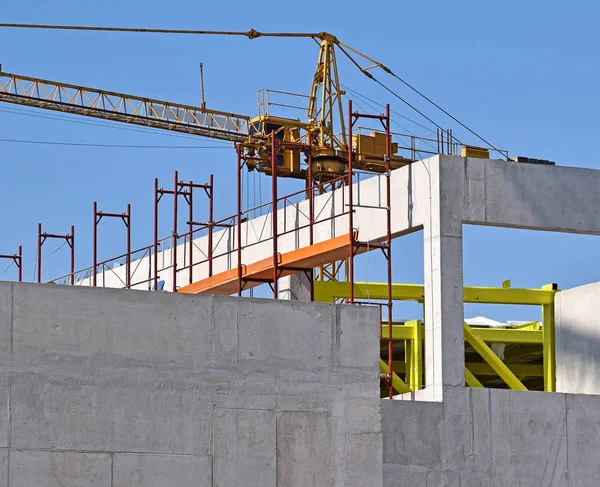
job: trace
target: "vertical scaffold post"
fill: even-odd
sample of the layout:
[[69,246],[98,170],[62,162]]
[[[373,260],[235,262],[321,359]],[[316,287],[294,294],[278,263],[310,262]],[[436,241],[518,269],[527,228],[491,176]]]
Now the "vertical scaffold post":
[[177,251],[178,229],[178,182],[178,171],[175,171],[174,176],[174,188],[173,192],[174,196],[173,214],[173,226],[172,249],[172,291],[177,293]]
[[66,237],[67,242],[71,249],[71,256],[70,260],[71,264],[71,273],[70,284],[74,286],[75,280],[75,227],[71,225],[71,235]]
[[188,216],[189,220],[188,225],[188,264],[188,275],[189,285],[193,282],[193,239],[194,223],[193,200],[193,191],[194,185],[192,181],[189,181],[188,185],[189,189],[188,204]]
[[349,294],[349,303],[354,303],[354,266],[355,244],[354,235],[353,204],[353,140],[352,142],[353,135],[354,115],[352,109],[352,100],[348,100],[348,107],[348,178],[347,182],[348,186],[348,216],[349,226],[350,252],[348,260],[348,276],[350,293]]
[[155,178],[154,183],[154,231],[153,254],[153,289],[158,290],[158,205],[161,195],[159,192],[158,179],[159,178]]
[[[314,245],[314,190],[312,159],[312,133],[308,131],[307,138],[307,153],[306,153],[308,168],[308,180],[309,192],[308,196],[309,204],[309,245]],[[310,289],[310,298],[311,302],[314,301],[314,269],[309,269]]]
[[242,243],[241,234],[242,204],[242,198],[241,194],[242,188],[242,184],[241,180],[242,176],[242,170],[244,163],[242,159],[241,147],[239,144],[237,147],[237,217],[236,221],[237,259],[237,290],[238,296],[241,296],[243,288],[242,283],[242,262],[241,260],[242,254],[241,241]]
[[17,254],[18,259],[17,263],[18,269],[18,278],[19,282],[22,282],[23,276],[23,261],[22,246],[20,245],[18,249],[18,256]]
[[307,183],[309,206],[309,244],[313,246],[314,240],[314,189],[312,159],[312,133],[308,131],[307,140],[307,163],[308,165],[307,170],[308,176]]
[[385,124],[386,136],[386,152],[385,157],[386,161],[386,221],[387,227],[386,232],[387,254],[387,297],[388,319],[388,387],[389,399],[393,398],[393,389],[392,385],[393,371],[393,315],[392,311],[393,307],[392,286],[392,244],[391,221],[391,139],[390,116],[390,105],[386,104]]
[[208,262],[208,273],[209,277],[213,275],[213,240],[214,218],[214,178],[213,174],[210,174],[209,184],[209,188],[207,192],[209,199],[209,218],[208,225],[209,223],[208,236],[208,250],[207,254]]
[[[189,284],[193,283],[193,269],[195,265],[193,255],[194,244],[193,242],[194,234],[199,230],[208,229],[209,233],[209,237],[207,257],[209,270],[209,276],[212,275],[212,228],[214,224],[212,220],[213,180],[213,175],[210,175],[210,183],[200,184],[196,184],[192,181],[186,182],[178,181],[178,196],[183,196],[188,205],[188,232],[182,235],[178,235],[178,238],[184,237],[184,247],[187,242],[187,249],[188,263],[179,269],[180,271],[188,269],[188,276]],[[209,221],[198,222],[194,221],[194,200],[193,195],[195,189],[203,189],[209,199]],[[194,226],[200,226],[196,230]]]
[[97,286],[97,269],[98,265],[97,258],[97,227],[98,223],[97,216],[98,213],[97,208],[97,201],[94,201],[93,204],[93,261],[92,282],[92,286],[95,287]]
[[277,149],[274,130],[271,133],[271,153],[272,199],[272,228],[273,250],[273,287],[274,299],[278,299],[278,279],[279,275],[278,262],[278,239],[277,200]]
[[37,251],[37,282],[41,284],[41,280],[42,272],[41,268],[42,262],[41,264],[42,244],[42,224],[38,222],[38,228]]
[[126,226],[127,235],[126,236],[127,243],[126,244],[127,249],[126,250],[126,287],[129,288],[131,287],[131,231],[131,205],[128,203],[126,215],[123,216],[123,220]]

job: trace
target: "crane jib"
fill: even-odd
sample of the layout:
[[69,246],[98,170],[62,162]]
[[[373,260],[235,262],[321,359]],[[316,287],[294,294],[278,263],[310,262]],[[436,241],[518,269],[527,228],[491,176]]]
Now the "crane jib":
[[248,139],[251,123],[249,117],[163,101],[45,80],[22,76],[0,73],[0,102],[5,102],[128,123],[242,143]]

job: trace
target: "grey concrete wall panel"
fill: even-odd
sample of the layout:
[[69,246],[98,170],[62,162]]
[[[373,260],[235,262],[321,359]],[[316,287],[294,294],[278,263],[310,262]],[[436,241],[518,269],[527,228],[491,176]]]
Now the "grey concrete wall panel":
[[373,334],[378,336],[380,331],[378,324],[379,319],[378,315],[378,311],[375,307],[361,306],[346,306],[337,308],[339,314],[338,323],[339,321],[340,366],[345,368],[348,367],[368,367],[372,364],[373,356],[379,355],[379,343],[370,339]]
[[219,296],[213,296],[212,320],[213,318],[211,366],[223,369],[236,370],[238,366],[238,352],[239,348],[238,335],[238,309],[237,305],[232,305],[230,298]]
[[190,370],[208,364],[211,352],[211,331],[209,327],[200,325],[200,317],[211,317],[211,298],[204,296],[193,297],[174,294],[137,292],[119,296],[106,289],[79,288],[75,291],[66,286],[50,285],[38,286],[23,285],[15,286],[14,307],[14,351],[41,352],[48,356],[54,354],[80,358],[105,358],[112,365],[133,366],[138,365],[166,365]]
[[443,403],[399,401],[382,401],[384,473],[384,486],[418,485],[437,486],[570,486],[585,487],[597,485],[600,477],[600,465],[597,461],[600,454],[600,396],[502,390],[493,389],[485,390],[459,388],[445,390]]
[[214,486],[254,485],[267,487],[276,485],[276,472],[278,456],[276,438],[276,415],[274,411],[215,409],[214,414]]
[[11,423],[10,398],[10,385],[0,385],[0,448],[4,448],[10,446],[10,440],[9,435]]
[[101,384],[78,381],[55,381],[51,378],[38,377],[38,379],[23,379],[24,383],[18,382],[12,386],[12,446],[19,448],[45,448],[170,453],[206,454],[210,448],[212,402],[210,397],[204,397],[195,390],[185,391],[171,390],[158,384],[123,384],[118,382]]
[[278,415],[277,422],[277,446],[278,450],[277,473],[277,485],[316,487],[333,484],[333,463],[332,446],[333,427],[330,415],[326,413],[300,412],[283,412]]
[[[0,283],[0,324],[7,334],[5,350],[0,347],[0,443],[6,475],[0,470],[0,486],[140,486],[335,485],[382,485],[382,457],[377,334],[378,310],[335,305],[59,286]],[[355,363],[343,361],[346,354],[354,355]]]
[[329,305],[307,306],[300,303],[290,302],[284,307],[278,301],[268,300],[249,300],[240,300],[238,307],[238,315],[243,318],[245,325],[238,329],[240,345],[240,365],[243,371],[254,371],[271,372],[283,368],[292,368],[298,370],[331,369],[331,353],[332,317]]
[[111,456],[107,454],[70,452],[30,451],[12,450],[10,457],[10,487],[32,487],[36,486],[51,487],[112,487]]
[[555,303],[556,363],[556,385],[557,391],[562,392],[592,394],[600,394],[600,283],[595,283],[563,291],[556,295]]
[[566,481],[566,404],[564,395],[539,392],[528,392],[492,390],[490,394],[492,473],[494,478],[501,479],[504,485],[563,485]]
[[441,468],[441,440],[440,425],[443,419],[443,406],[439,403],[400,401],[382,401],[383,445],[383,458],[384,464],[415,466],[420,466],[426,468]]
[[8,487],[9,460],[9,449],[0,449],[0,487]]
[[345,467],[343,470],[344,477],[342,485],[354,486],[377,485],[382,485],[383,477],[381,466],[372,461],[372,457],[382,458],[382,436],[380,432],[375,433],[346,434],[344,455],[345,461]]
[[598,463],[600,456],[600,396],[566,394],[567,424],[567,466],[570,485],[581,487],[595,487],[599,484],[600,470]]
[[212,487],[212,458],[187,455],[169,455],[115,454],[113,465],[113,482],[110,487],[186,487],[190,486],[199,487]]
[[13,324],[13,284],[8,282],[0,282],[0,352],[10,351],[12,348],[12,342],[13,336],[12,332]]

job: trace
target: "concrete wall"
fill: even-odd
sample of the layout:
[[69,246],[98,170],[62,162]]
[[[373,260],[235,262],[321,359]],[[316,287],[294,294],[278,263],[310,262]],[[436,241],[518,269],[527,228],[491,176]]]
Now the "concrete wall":
[[396,401],[382,401],[384,476],[384,486],[469,487],[531,487],[535,486],[552,487],[564,486],[583,487],[596,487],[600,478],[600,465],[597,460],[600,455],[600,396],[484,389],[457,389],[445,390],[443,403]]
[[600,394],[600,283],[595,283],[559,292],[556,296],[555,303],[556,361],[556,377],[557,391],[562,392],[593,394]]
[[0,487],[79,487],[91,485],[103,487],[216,486],[345,486],[382,485],[382,453],[378,364],[377,310],[355,307],[146,292],[0,282]]

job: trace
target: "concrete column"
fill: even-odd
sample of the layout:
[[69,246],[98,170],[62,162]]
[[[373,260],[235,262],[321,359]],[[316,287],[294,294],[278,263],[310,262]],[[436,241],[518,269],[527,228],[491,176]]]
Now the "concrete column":
[[461,165],[444,164],[444,157],[430,159],[430,219],[424,226],[425,314],[426,388],[424,394],[416,397],[427,400],[442,401],[444,388],[464,387],[463,276],[462,233],[462,178],[453,176],[460,176]]
[[295,274],[279,279],[279,299],[287,300],[306,301],[311,301],[311,290],[310,281],[304,273],[300,272]]
[[558,292],[555,298],[555,339],[556,361],[556,391],[577,394],[600,394],[600,282],[598,282]]

